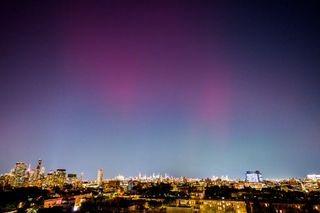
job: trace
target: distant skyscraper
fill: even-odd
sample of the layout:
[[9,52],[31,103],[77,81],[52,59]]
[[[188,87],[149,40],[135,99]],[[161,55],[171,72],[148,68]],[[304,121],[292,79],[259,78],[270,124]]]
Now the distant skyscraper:
[[69,184],[74,184],[77,180],[77,175],[75,174],[69,173],[67,176],[67,180],[65,181]]
[[47,174],[46,178],[45,183],[47,186],[54,186],[55,180],[55,172],[53,171],[49,171]]
[[33,180],[36,181],[40,179],[40,175],[41,169],[42,160],[40,158],[38,161],[37,167],[35,168]]
[[247,171],[246,174],[246,178],[245,180],[249,182],[261,182],[262,180],[262,176],[261,172],[257,170],[258,171]]
[[56,174],[56,184],[61,187],[62,187],[65,182],[66,178],[66,170],[64,169],[57,169]]
[[98,185],[102,185],[103,175],[103,171],[101,167],[98,171],[97,178],[97,183]]
[[23,185],[25,181],[27,166],[24,162],[18,162],[17,161],[16,166],[14,170],[14,184],[16,187],[20,187],[23,186]]

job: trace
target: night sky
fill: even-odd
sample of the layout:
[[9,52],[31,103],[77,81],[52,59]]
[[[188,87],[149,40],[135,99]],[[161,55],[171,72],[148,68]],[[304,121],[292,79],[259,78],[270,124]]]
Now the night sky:
[[303,177],[308,173],[320,173],[320,5],[313,1],[200,1],[9,1],[0,2],[0,173],[7,172],[14,167],[16,161],[25,161],[35,167],[38,159],[42,159],[47,171],[63,167],[70,173],[84,173],[84,178],[95,178],[98,168],[104,168],[104,177],[113,177],[119,174],[133,176],[139,174],[166,173],[173,176],[208,177],[226,175],[243,178],[246,170],[260,170],[264,177]]

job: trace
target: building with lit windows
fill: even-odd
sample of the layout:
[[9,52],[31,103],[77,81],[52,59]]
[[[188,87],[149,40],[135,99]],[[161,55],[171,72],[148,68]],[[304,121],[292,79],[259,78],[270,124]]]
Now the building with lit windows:
[[103,175],[103,171],[101,167],[98,171],[97,178],[97,183],[100,187],[102,185]]
[[261,182],[262,180],[262,175],[260,171],[256,170],[257,171],[247,171],[245,177],[245,181],[250,182]]
[[308,180],[316,181],[320,180],[320,174],[308,174],[307,177]]
[[48,186],[56,186],[61,187],[66,183],[67,179],[66,170],[64,169],[58,169],[55,171],[49,171],[45,179],[45,185]]
[[14,186],[18,187],[22,187],[24,184],[26,180],[26,175],[27,165],[23,162],[17,162],[14,170]]
[[41,168],[42,160],[39,159],[38,162],[37,166],[34,171],[33,180],[34,181],[36,181],[40,179]]
[[55,172],[53,171],[49,171],[47,174],[46,178],[45,179],[45,185],[48,186],[54,186],[55,178]]
[[61,187],[63,186],[66,180],[66,170],[64,169],[57,169],[56,174],[56,185],[57,185]]
[[76,174],[70,173],[68,175],[67,173],[66,183],[70,184],[74,184],[78,181],[77,176]]

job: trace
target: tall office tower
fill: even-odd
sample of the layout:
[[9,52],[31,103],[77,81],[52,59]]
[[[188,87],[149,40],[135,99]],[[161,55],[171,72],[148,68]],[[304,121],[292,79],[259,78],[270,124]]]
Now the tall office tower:
[[247,171],[246,174],[246,179],[244,179],[248,182],[261,182],[262,180],[262,176],[261,172],[257,170],[258,171]]
[[55,177],[55,173],[53,171],[49,171],[47,174],[45,181],[45,184],[48,186],[53,186],[54,184]]
[[57,186],[62,187],[65,182],[66,178],[66,170],[64,169],[57,169],[56,174],[56,185],[59,185]]
[[18,162],[17,161],[16,166],[14,170],[14,186],[19,187],[23,186],[25,182],[25,178],[26,174],[27,166],[24,162]]
[[43,178],[45,175],[45,167],[42,167],[40,170],[40,178]]
[[97,180],[97,184],[101,186],[102,185],[103,175],[103,171],[101,167],[98,171]]
[[38,161],[38,164],[36,168],[35,169],[33,179],[35,181],[39,180],[40,178],[41,167],[42,161],[40,158]]
[[73,184],[77,182],[77,175],[75,174],[69,173],[67,176],[66,182],[69,184]]

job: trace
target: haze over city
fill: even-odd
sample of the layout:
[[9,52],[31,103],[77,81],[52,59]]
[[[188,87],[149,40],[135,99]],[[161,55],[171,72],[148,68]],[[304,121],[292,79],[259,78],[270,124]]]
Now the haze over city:
[[103,168],[105,177],[113,177],[117,175],[134,176],[138,174],[166,173],[173,176],[206,177],[226,175],[243,178],[246,170],[260,170],[265,177],[302,177],[310,173],[319,173],[320,127],[320,74],[320,39],[319,5],[314,1],[223,2],[173,1],[59,1],[34,2],[30,1],[2,1],[0,8],[0,73],[0,174],[9,171],[17,161],[32,162],[42,159],[47,170],[61,168],[74,173],[84,173],[84,177],[94,179],[99,168]]

